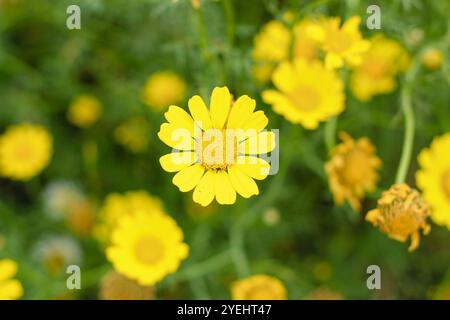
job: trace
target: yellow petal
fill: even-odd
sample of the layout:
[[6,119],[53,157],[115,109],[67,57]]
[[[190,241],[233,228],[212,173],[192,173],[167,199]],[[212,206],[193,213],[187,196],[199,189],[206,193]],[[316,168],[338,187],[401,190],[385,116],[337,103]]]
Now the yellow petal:
[[190,112],[197,125],[204,130],[209,130],[212,126],[212,124],[209,111],[206,106],[203,100],[200,96],[196,95],[189,99],[188,104]]
[[228,173],[230,181],[232,186],[242,197],[247,198],[251,197],[253,195],[258,195],[259,193],[258,187],[253,179],[246,175],[235,166],[230,166],[228,169]]
[[343,66],[343,58],[338,55],[332,52],[329,52],[326,56],[325,60],[325,64],[326,68],[331,69],[339,68]]
[[185,192],[192,190],[199,182],[204,172],[204,167],[199,164],[196,164],[189,167],[185,168],[180,171],[173,177],[172,182],[178,187],[180,191]]
[[21,284],[18,280],[12,279],[14,280],[9,280],[1,282],[0,283],[0,300],[15,300],[20,298],[23,294],[23,288]]
[[325,31],[320,25],[316,24],[310,24],[306,29],[305,31],[308,37],[309,37],[314,40],[319,42],[323,42],[325,39],[325,35],[326,37]]
[[238,156],[236,165],[238,169],[248,176],[253,178],[257,180],[262,180],[266,178],[269,173],[270,169],[270,164],[263,159],[255,157],[249,156]]
[[222,129],[227,119],[229,113],[231,101],[231,95],[227,87],[216,87],[213,91],[211,96],[210,109],[211,118],[213,127],[217,129]]
[[193,135],[194,137],[194,123],[192,117],[183,109],[177,106],[171,105],[168,110],[164,115],[168,122],[174,126],[174,127],[183,128],[189,131],[192,137]]
[[272,76],[272,80],[275,86],[283,92],[288,92],[292,90],[296,84],[295,81],[299,77],[295,75],[295,72],[292,67],[292,64],[288,62],[282,62],[273,74]]
[[358,16],[352,16],[351,18],[347,19],[344,23],[341,29],[347,33],[354,34],[358,32],[359,31],[359,27],[361,20],[362,19]]
[[236,192],[231,183],[227,172],[223,171],[219,171],[214,174],[214,178],[215,182],[214,184],[216,199],[219,204],[231,204],[235,203],[236,199]]
[[158,133],[158,137],[167,145],[175,149],[180,150],[194,150],[194,140],[191,135],[189,131],[183,128],[179,128],[172,125],[168,123],[163,123],[160,128],[160,130]]
[[254,154],[252,155],[260,154],[264,154],[270,152],[274,149],[275,145],[275,134],[270,131],[262,131],[257,134],[249,137],[243,141],[239,145],[239,153],[244,154]]
[[247,129],[263,130],[265,127],[268,123],[268,119],[265,115],[263,111],[260,110],[252,114],[248,121],[243,124],[242,129],[246,130]]
[[167,154],[163,156],[159,159],[161,165],[164,170],[168,172],[176,172],[181,170],[189,166],[196,161],[195,152],[187,151],[189,152],[174,152]]
[[0,260],[0,282],[13,277],[17,272],[17,264],[15,261],[8,259],[2,259],[4,260]]
[[206,206],[208,205],[213,201],[215,193],[214,190],[214,172],[212,171],[207,171],[197,185],[193,193],[193,201],[205,207]]
[[239,97],[232,107],[230,113],[229,119],[227,124],[227,128],[238,128],[250,118],[255,108],[256,104],[255,100],[250,98],[246,95],[242,95],[244,96]]

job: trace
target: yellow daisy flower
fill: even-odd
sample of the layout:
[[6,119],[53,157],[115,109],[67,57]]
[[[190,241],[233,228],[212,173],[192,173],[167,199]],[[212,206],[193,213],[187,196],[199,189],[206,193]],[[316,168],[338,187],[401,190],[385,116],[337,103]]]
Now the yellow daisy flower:
[[145,212],[149,214],[163,214],[165,213],[160,199],[151,195],[145,191],[130,191],[122,195],[122,194],[115,193],[108,195],[100,211],[98,218],[98,222],[94,229],[94,236],[101,242],[105,244],[109,242],[111,233],[116,226],[119,218],[125,215],[133,215],[137,212]]
[[156,111],[161,111],[166,109],[169,105],[181,103],[185,97],[187,88],[184,80],[180,76],[173,72],[169,71],[163,71],[152,74],[148,79],[141,93],[141,100],[150,108]]
[[275,135],[271,132],[262,130],[268,125],[268,120],[263,111],[254,112],[256,102],[244,94],[233,103],[231,95],[227,87],[216,87],[211,94],[210,108],[208,109],[201,97],[195,96],[190,99],[188,104],[191,115],[181,108],[176,106],[171,106],[165,116],[168,122],[161,125],[158,135],[163,142],[176,150],[160,158],[160,162],[163,169],[169,172],[177,172],[172,181],[183,193],[193,190],[193,201],[204,206],[209,205],[215,198],[219,204],[233,204],[236,200],[236,192],[245,198],[260,194],[254,179],[261,180],[265,179],[269,173],[270,164],[258,156],[272,151],[275,145]]
[[435,48],[428,48],[424,53],[421,58],[421,63],[429,70],[433,71],[438,69],[442,66],[444,59],[444,57],[443,52]]
[[346,133],[342,132],[339,136],[343,142],[339,144],[332,150],[330,159],[325,165],[325,170],[328,176],[330,189],[333,195],[336,204],[341,204],[347,200],[355,211],[361,211],[361,202],[366,192],[370,192],[375,190],[378,177],[377,169],[381,167],[381,161],[376,155],[376,150],[368,138],[364,137],[357,140],[356,141]]
[[114,133],[114,137],[117,142],[128,150],[134,153],[142,153],[147,151],[149,146],[150,140],[150,126],[148,122],[145,118],[141,117],[134,117],[127,120],[121,124],[115,129]]
[[96,97],[89,95],[81,95],[76,98],[70,105],[67,113],[67,117],[70,122],[75,125],[81,128],[87,128],[92,126],[100,117],[103,111],[103,107],[100,101]]
[[287,300],[287,294],[286,289],[281,281],[274,277],[266,275],[260,274],[258,275],[250,276],[248,278],[236,281],[231,285],[231,295],[233,300]]
[[181,263],[188,255],[189,248],[183,241],[183,233],[176,223],[170,216],[163,214],[158,214],[150,215],[142,210],[133,215],[125,215],[118,220],[117,226],[112,234],[112,244],[107,248],[106,253],[108,259],[113,265],[116,271],[130,278],[135,280],[141,285],[153,285],[164,278],[167,275],[176,271]]
[[363,39],[359,29],[361,18],[358,16],[353,16],[343,23],[342,28],[340,25],[342,20],[338,17],[324,18],[318,21],[313,25],[308,28],[307,32],[309,36],[320,43],[321,47],[326,52],[325,63],[327,68],[339,68],[345,64],[352,66],[357,65],[361,63],[363,54],[369,49],[370,45],[369,41]]
[[420,168],[416,174],[417,185],[423,192],[424,197],[432,208],[431,217],[435,223],[446,226],[450,231],[450,133],[446,133],[445,135],[435,138],[429,148],[422,150],[418,157]]
[[377,208],[368,212],[366,216],[366,220],[372,223],[375,227],[379,227],[380,231],[387,234],[391,238],[401,242],[404,242],[411,238],[411,243],[407,251],[413,251],[418,247],[420,239],[420,230],[422,230],[424,235],[428,234],[431,228],[426,220],[430,213],[430,209],[428,205],[421,196],[417,190],[413,189],[406,184],[394,184],[388,191],[383,192],[382,196],[378,201]]
[[362,101],[367,101],[371,99],[373,95],[384,94],[394,91],[396,87],[396,82],[395,78],[398,73],[406,71],[410,64],[410,57],[407,51],[397,41],[386,38],[383,34],[378,34],[371,38],[371,45],[370,50],[365,53],[362,61],[359,65],[354,67],[350,79],[350,87],[355,97]]
[[328,120],[332,116],[340,114],[344,109],[344,102],[345,98],[342,81],[334,71],[326,69],[319,61],[308,62],[303,59],[297,59],[292,62],[284,62],[279,65],[272,75],[272,80],[277,90],[263,90],[262,97],[265,103],[271,104],[274,111],[282,115],[291,122],[300,124],[307,129],[317,129],[319,122]]
[[136,281],[130,279],[116,272],[108,272],[102,279],[100,285],[99,297],[103,300],[153,300],[155,297],[155,289],[151,286],[143,286],[139,285]]
[[11,279],[16,275],[18,268],[17,264],[15,261],[8,259],[0,259],[0,300],[15,300],[20,298],[23,294],[23,288],[20,282],[15,279]]
[[52,153],[52,138],[48,131],[43,126],[25,123],[11,126],[0,137],[0,175],[15,180],[26,181],[38,174],[49,164]]

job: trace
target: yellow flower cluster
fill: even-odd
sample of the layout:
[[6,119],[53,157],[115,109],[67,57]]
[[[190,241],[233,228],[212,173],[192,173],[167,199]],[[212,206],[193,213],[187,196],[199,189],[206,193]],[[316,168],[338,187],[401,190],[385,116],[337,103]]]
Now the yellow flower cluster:
[[6,177],[14,180],[27,181],[37,175],[49,164],[53,151],[52,138],[47,129],[40,125],[26,123],[10,126],[0,137],[0,176]]
[[17,264],[15,261],[8,259],[2,259],[0,262],[0,300],[15,300],[20,298],[23,294],[23,288],[21,284],[18,280],[12,278],[16,275],[18,268]]

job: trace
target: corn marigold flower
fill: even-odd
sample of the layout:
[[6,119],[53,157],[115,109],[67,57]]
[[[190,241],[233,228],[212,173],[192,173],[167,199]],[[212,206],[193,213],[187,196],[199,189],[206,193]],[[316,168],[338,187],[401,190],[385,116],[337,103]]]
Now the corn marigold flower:
[[99,213],[97,223],[93,231],[95,238],[99,240],[101,243],[105,244],[109,243],[112,230],[117,226],[117,222],[119,218],[125,215],[133,215],[139,212],[145,212],[150,215],[155,214],[165,214],[161,200],[145,191],[139,190],[141,191],[130,191],[124,194],[113,193],[107,196]]
[[101,280],[99,294],[99,298],[103,300],[153,300],[155,297],[155,289],[151,286],[140,286],[137,282],[122,275],[113,271],[106,274]]
[[97,122],[101,115],[102,115],[103,109],[102,103],[94,96],[88,95],[80,95],[74,99],[74,100],[70,105],[67,113],[67,117],[70,122],[75,125],[81,128],[86,128],[90,127]]
[[280,280],[274,277],[262,274],[257,274],[259,275],[254,275],[247,278],[236,281],[231,285],[231,295],[233,300],[287,300],[287,295],[286,288]]
[[370,222],[382,232],[387,234],[391,238],[401,242],[404,242],[411,238],[411,243],[407,251],[413,251],[418,247],[420,239],[420,230],[422,230],[424,235],[429,234],[431,226],[426,221],[431,212],[429,206],[425,201],[417,190],[413,189],[406,184],[402,183],[393,185],[388,191],[383,192],[381,197],[377,203],[377,208],[368,212],[365,219]]
[[188,257],[189,248],[183,241],[183,233],[174,219],[165,214],[154,214],[150,215],[142,210],[133,215],[125,215],[118,219],[117,226],[112,233],[111,244],[106,250],[107,259],[113,264],[115,270],[131,279],[135,280],[141,285],[153,285],[161,280],[167,275],[174,272],[179,268],[181,261]]
[[420,168],[416,174],[416,179],[418,187],[423,192],[423,196],[430,205],[432,209],[431,214],[431,219],[437,224],[445,226],[450,230],[450,133],[447,133],[442,136],[434,138],[430,147],[422,150],[418,157],[418,161]]
[[6,131],[0,137],[0,176],[6,177],[14,180],[27,181],[38,174],[49,164],[52,153],[53,153],[52,138],[47,129],[39,125],[25,123],[8,127]]
[[363,39],[359,29],[361,18],[358,16],[353,16],[343,23],[342,28],[340,25],[342,20],[338,17],[323,18],[316,21],[314,25],[308,27],[307,32],[310,37],[320,43],[321,48],[325,51],[326,55],[325,60],[325,64],[327,68],[339,68],[345,65],[344,63],[351,66],[357,65],[361,63],[363,54],[369,49],[370,45],[369,41]]
[[23,293],[23,288],[21,282],[13,278],[16,274],[18,270],[18,266],[16,262],[10,259],[0,259],[0,300],[16,300],[22,297]]
[[353,68],[350,79],[350,88],[357,99],[364,101],[370,100],[374,95],[390,93],[396,89],[396,81],[395,77],[400,73],[406,71],[410,65],[410,56],[406,50],[401,44],[394,40],[387,38],[382,34],[377,34],[371,38],[371,49],[364,54],[361,64]]
[[133,153],[143,153],[147,151],[149,146],[150,140],[149,138],[150,134],[150,126],[147,120],[143,117],[134,117],[127,120],[121,124],[115,129],[114,133],[114,137],[117,143],[118,143],[128,150]]
[[184,100],[187,90],[185,81],[178,75],[171,71],[161,71],[153,74],[148,78],[142,91],[141,92],[141,101],[154,111],[164,111],[169,105],[181,103]]
[[356,212],[361,210],[361,202],[366,192],[374,191],[378,178],[377,169],[381,168],[381,161],[376,155],[376,150],[367,137],[362,137],[356,141],[346,133],[342,132],[339,135],[342,142],[335,147],[332,151],[330,160],[325,165],[325,170],[328,176],[329,186],[336,204],[341,204],[346,200]]
[[263,90],[262,97],[265,103],[271,104],[274,111],[282,115],[291,122],[300,124],[307,129],[318,129],[319,122],[328,120],[332,116],[340,114],[345,109],[344,102],[345,98],[342,81],[334,71],[326,69],[319,61],[308,62],[303,59],[297,59],[292,62],[284,62],[279,65],[272,75],[272,80],[277,90]]
[[442,66],[444,59],[444,57],[443,52],[435,48],[428,48],[424,53],[421,58],[421,62],[427,69],[432,71],[437,70]]
[[168,122],[161,125],[158,137],[166,144],[177,150],[160,158],[160,162],[163,169],[169,172],[177,172],[172,181],[183,193],[193,190],[193,201],[207,207],[215,199],[220,204],[233,204],[236,200],[236,192],[245,198],[260,194],[254,179],[263,181],[269,173],[270,164],[258,156],[272,151],[275,146],[275,136],[273,132],[262,130],[268,125],[268,120],[263,111],[254,112],[256,102],[244,94],[233,103],[231,95],[227,87],[216,87],[212,92],[209,110],[200,96],[195,96],[190,99],[188,104],[191,115],[181,108],[176,106],[171,106],[165,116]]

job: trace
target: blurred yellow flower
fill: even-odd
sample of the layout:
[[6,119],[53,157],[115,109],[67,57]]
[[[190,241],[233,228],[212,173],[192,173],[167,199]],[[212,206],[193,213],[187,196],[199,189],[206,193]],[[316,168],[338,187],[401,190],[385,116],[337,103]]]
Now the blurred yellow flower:
[[424,53],[421,58],[421,61],[424,66],[429,70],[433,71],[438,69],[442,66],[444,59],[444,57],[443,52],[435,48],[428,48]]
[[382,193],[382,197],[377,202],[377,208],[368,212],[366,216],[366,220],[372,223],[375,227],[379,227],[380,231],[387,234],[391,238],[401,242],[404,242],[411,238],[411,243],[407,251],[413,251],[418,247],[420,239],[420,230],[422,230],[424,235],[428,234],[431,228],[426,220],[430,214],[430,209],[428,205],[417,190],[413,189],[406,184],[394,184],[389,190]]
[[153,74],[148,78],[144,87],[141,93],[141,99],[147,106],[156,111],[164,111],[169,105],[181,103],[184,100],[187,90],[185,81],[178,75],[171,71],[161,71]]
[[67,114],[68,120],[73,124],[81,128],[87,128],[92,126],[101,116],[103,111],[103,107],[100,101],[96,97],[89,95],[82,95],[77,97],[76,97],[69,107]]
[[115,129],[114,133],[114,137],[117,143],[121,145],[131,152],[136,153],[142,153],[147,151],[149,146],[150,139],[150,126],[147,120],[143,117],[134,117],[127,120],[121,124]]
[[164,143],[180,152],[175,151],[160,158],[160,162],[163,169],[169,172],[177,172],[172,181],[183,193],[194,189],[193,201],[207,207],[215,199],[220,204],[233,204],[236,200],[236,192],[245,198],[260,194],[254,179],[261,180],[265,179],[269,173],[270,164],[256,155],[264,154],[272,151],[275,146],[275,136],[273,132],[262,130],[268,125],[268,120],[263,111],[253,112],[257,103],[246,95],[241,96],[233,103],[231,95],[227,87],[216,87],[211,94],[210,108],[208,109],[200,96],[195,96],[190,99],[188,104],[192,117],[182,108],[172,105],[165,114],[168,123],[162,124],[158,136]]
[[144,191],[130,191],[122,195],[122,194],[115,193],[108,195],[100,211],[98,218],[98,222],[93,231],[96,238],[104,244],[109,243],[112,230],[116,227],[119,218],[126,215],[133,215],[139,212],[144,212],[150,214],[164,214],[164,211],[162,203],[159,198],[155,197]]
[[325,165],[325,170],[328,176],[329,186],[336,204],[341,204],[345,201],[348,201],[352,208],[356,211],[361,211],[361,202],[366,192],[370,192],[375,190],[378,177],[377,169],[381,167],[381,161],[376,155],[376,150],[368,138],[362,137],[356,141],[346,133],[342,132],[340,136],[342,143],[338,144],[332,151],[330,160]]
[[113,271],[106,274],[101,280],[99,294],[99,298],[103,300],[153,300],[155,297],[155,289],[151,286],[140,286],[137,282],[122,275]]
[[350,87],[355,97],[362,101],[367,101],[371,99],[373,95],[384,94],[394,91],[396,87],[396,80],[395,78],[398,73],[403,72],[410,66],[410,57],[407,51],[397,41],[387,38],[381,34],[377,34],[371,38],[371,46],[369,51],[364,54],[361,64],[353,68],[350,80]]
[[283,284],[280,280],[274,277],[266,275],[260,274],[258,275],[254,275],[247,278],[236,281],[231,285],[231,296],[233,300],[287,300],[287,294],[286,289]]
[[262,97],[265,103],[271,104],[274,111],[282,115],[291,122],[300,124],[307,129],[317,129],[319,122],[328,120],[332,116],[340,114],[345,109],[344,102],[345,98],[342,81],[334,71],[326,69],[319,61],[308,62],[303,59],[296,59],[292,63],[288,62],[281,63],[274,72],[272,76],[272,80],[277,90],[263,90]]
[[326,53],[325,64],[327,68],[339,68],[345,65],[344,63],[351,66],[357,65],[361,63],[363,54],[370,48],[370,42],[363,39],[359,29],[361,18],[358,16],[353,16],[343,23],[342,28],[340,25],[342,20],[338,17],[322,18],[317,21],[312,25],[307,28],[307,34],[313,39],[320,43],[321,47]]
[[153,285],[161,280],[167,275],[174,272],[178,269],[180,264],[188,255],[189,247],[183,241],[183,233],[176,223],[170,216],[163,214],[156,214],[150,215],[144,211],[138,211],[133,215],[125,215],[119,218],[117,225],[112,234],[112,243],[106,250],[106,254],[108,259],[113,265],[116,271],[130,278],[135,280],[141,285]]
[[5,133],[0,136],[0,175],[15,180],[26,181],[38,174],[48,165],[53,151],[52,142],[52,138],[47,129],[39,125],[24,123],[8,127]]
[[445,225],[450,231],[450,133],[447,133],[442,136],[434,138],[430,147],[422,150],[418,157],[418,161],[420,168],[416,174],[417,185],[423,192],[424,197],[432,208],[431,217],[434,222],[440,225]]
[[17,264],[15,261],[8,259],[0,259],[0,300],[15,300],[21,298],[23,294],[23,288],[21,284],[18,280],[12,278],[16,275],[18,268]]

